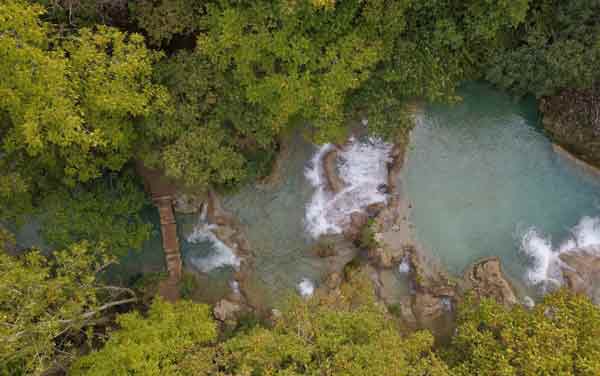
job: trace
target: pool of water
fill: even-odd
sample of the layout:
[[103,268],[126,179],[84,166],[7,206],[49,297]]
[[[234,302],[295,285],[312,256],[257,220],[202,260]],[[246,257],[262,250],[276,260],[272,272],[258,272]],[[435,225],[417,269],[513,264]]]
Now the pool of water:
[[553,151],[551,143],[540,128],[535,100],[517,100],[484,84],[474,83],[465,86],[460,93],[464,101],[456,105],[436,105],[427,107],[417,126],[412,132],[403,178],[407,193],[412,205],[412,222],[416,225],[416,237],[426,248],[443,262],[451,272],[458,273],[479,258],[487,256],[500,256],[506,271],[513,277],[521,280],[526,279],[527,270],[536,261],[521,251],[524,237],[534,229],[538,235],[551,243],[550,248],[556,248],[571,235],[572,230],[584,216],[594,217],[600,214],[600,180],[575,166],[571,162]]
[[255,288],[264,291],[266,302],[272,302],[286,294],[307,286],[309,282],[317,286],[327,271],[327,262],[310,252],[310,248],[314,245],[314,241],[305,229],[305,213],[306,207],[315,189],[305,177],[305,171],[318,148],[305,140],[297,134],[289,144],[289,155],[284,162],[283,175],[280,182],[272,186],[249,185],[238,192],[223,198],[223,206],[239,219],[245,230],[255,256],[255,267],[254,278]]

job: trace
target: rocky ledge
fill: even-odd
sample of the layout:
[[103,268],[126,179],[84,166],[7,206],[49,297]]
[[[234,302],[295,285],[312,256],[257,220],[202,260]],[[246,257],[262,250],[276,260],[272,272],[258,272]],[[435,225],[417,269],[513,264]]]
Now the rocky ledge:
[[587,90],[579,90],[567,89],[556,95],[542,98],[540,102],[540,110],[543,115],[543,126],[553,141],[578,158],[596,167],[600,167],[600,87]]
[[600,246],[591,246],[567,252],[560,255],[562,265],[561,269],[563,278],[566,286],[574,292],[588,295],[596,304],[600,304]]
[[468,268],[465,272],[462,280],[459,285],[461,290],[461,295],[467,292],[471,291],[475,294],[476,298],[494,298],[497,302],[507,306],[511,306],[517,304],[518,300],[513,288],[502,270],[500,259],[497,257],[490,257],[479,260]]

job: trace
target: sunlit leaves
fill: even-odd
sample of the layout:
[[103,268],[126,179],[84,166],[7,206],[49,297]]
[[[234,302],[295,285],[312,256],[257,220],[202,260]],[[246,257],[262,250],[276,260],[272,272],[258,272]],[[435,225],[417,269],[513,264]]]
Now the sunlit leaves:
[[172,305],[156,297],[146,317],[137,312],[127,313],[118,317],[117,321],[120,328],[112,333],[106,344],[99,350],[78,359],[70,371],[72,375],[173,375],[178,374],[178,363],[193,346],[200,346],[209,344],[215,340],[217,335],[216,325],[211,316],[209,306],[182,300]]

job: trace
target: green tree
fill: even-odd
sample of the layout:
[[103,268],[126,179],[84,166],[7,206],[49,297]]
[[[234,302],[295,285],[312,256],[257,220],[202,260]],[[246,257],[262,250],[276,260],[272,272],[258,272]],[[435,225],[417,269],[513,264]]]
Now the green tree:
[[75,242],[86,240],[92,244],[102,246],[109,250],[113,255],[122,256],[132,249],[139,250],[150,235],[151,224],[145,223],[140,216],[140,212],[147,203],[143,192],[134,180],[134,176],[124,173],[120,177],[109,175],[91,184],[80,185],[73,189],[58,189],[54,192],[50,193],[38,209],[43,219],[42,232],[45,238],[52,247],[61,249]]
[[384,314],[382,307],[375,303],[372,286],[365,278],[355,277],[351,284],[344,287],[341,302],[314,299],[310,301],[294,300],[277,320],[273,329],[257,326],[240,333],[209,351],[203,348],[191,353],[181,364],[183,374],[198,375],[407,375],[448,375],[446,365],[432,352],[433,338],[428,332],[417,332],[403,339],[391,319]]
[[458,328],[449,349],[449,361],[454,375],[471,375],[475,374],[496,375],[594,375],[600,374],[600,311],[587,297],[577,296],[565,291],[546,296],[543,302],[530,311],[522,307],[506,308],[491,300],[484,300],[478,305],[468,301],[460,309],[458,319]]
[[563,88],[588,89],[600,81],[600,71],[597,67],[600,63],[600,21],[597,16],[600,12],[600,0],[576,0],[570,1],[548,0],[533,0],[526,20],[516,32],[516,42],[507,48],[496,51],[495,57],[490,63],[486,78],[502,87],[520,95],[531,93],[537,96],[551,95]]
[[0,5],[0,134],[2,138],[0,164],[3,178],[0,182],[0,207],[8,209],[5,217],[17,216],[16,210],[26,211],[36,204],[27,201],[44,197],[44,193],[64,184],[72,187],[78,182],[87,182],[100,176],[107,170],[117,171],[141,149],[145,132],[141,120],[152,112],[166,109],[168,94],[164,88],[152,83],[152,65],[159,56],[145,47],[143,37],[136,34],[126,34],[115,29],[102,26],[95,29],[82,29],[76,34],[60,39],[51,34],[49,26],[38,18],[45,12],[41,7],[17,0],[1,0]]
[[141,28],[145,30],[149,41],[153,45],[159,46],[162,44],[168,44],[175,35],[189,35],[197,30],[199,18],[203,12],[203,6],[204,1],[188,0],[138,0],[128,5],[133,14],[133,17]]
[[55,251],[51,257],[46,257],[34,250],[17,257],[7,255],[4,249],[0,250],[0,374],[40,374],[57,364],[68,363],[76,353],[74,346],[83,339],[92,337],[92,333],[81,330],[94,324],[114,307],[135,302],[137,299],[133,291],[125,288],[105,285],[95,277],[98,273],[114,261],[100,249],[92,249],[86,242],[73,245],[62,251]]
[[121,315],[116,319],[120,328],[113,333],[102,348],[78,359],[70,370],[70,374],[77,375],[172,375],[177,374],[178,362],[184,355],[186,350],[194,346],[208,345],[215,340],[217,335],[216,324],[212,319],[209,306],[183,301],[172,304],[156,298],[145,318],[138,311]]

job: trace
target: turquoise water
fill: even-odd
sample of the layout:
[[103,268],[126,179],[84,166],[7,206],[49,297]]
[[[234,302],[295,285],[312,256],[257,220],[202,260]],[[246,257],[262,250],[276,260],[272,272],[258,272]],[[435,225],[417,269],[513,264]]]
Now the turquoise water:
[[197,280],[197,285],[192,298],[196,300],[208,303],[214,303],[225,296],[232,292],[230,283],[233,279],[233,274],[235,270],[232,265],[225,265],[207,270],[200,270],[198,260],[205,260],[212,255],[217,254],[219,251],[216,244],[208,239],[192,242],[188,241],[189,236],[194,232],[194,228],[198,225],[200,214],[177,214],[176,217],[183,264],[185,271],[193,274]]
[[293,292],[305,277],[317,286],[327,270],[327,266],[325,261],[309,252],[313,242],[305,230],[304,218],[306,206],[315,190],[304,176],[304,171],[317,148],[297,135],[291,143],[288,157],[284,162],[282,181],[272,187],[248,186],[237,193],[224,198],[223,206],[238,218],[245,229],[255,256],[255,286],[265,292],[267,301],[272,301],[283,294]]
[[580,169],[553,151],[551,144],[538,125],[539,121],[534,100],[517,101],[505,94],[483,84],[469,84],[460,91],[463,101],[456,105],[437,105],[427,107],[417,127],[413,130],[403,178],[412,207],[412,220],[415,225],[418,240],[453,272],[458,273],[476,259],[487,256],[500,256],[505,268],[512,277],[522,279],[530,260],[519,251],[522,237],[532,226],[545,235],[551,237],[556,246],[565,239],[583,216],[597,216],[600,212],[600,180]]

